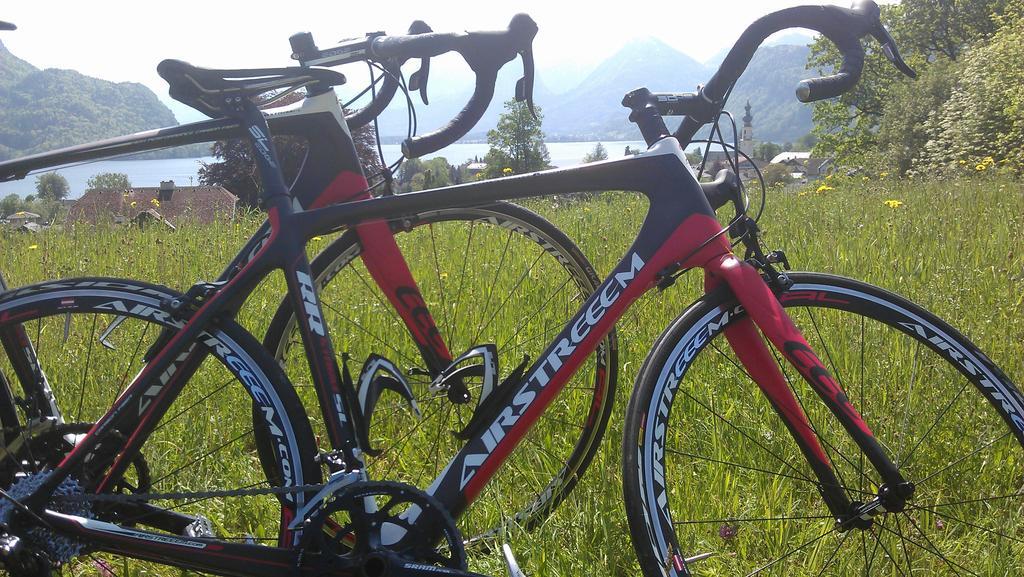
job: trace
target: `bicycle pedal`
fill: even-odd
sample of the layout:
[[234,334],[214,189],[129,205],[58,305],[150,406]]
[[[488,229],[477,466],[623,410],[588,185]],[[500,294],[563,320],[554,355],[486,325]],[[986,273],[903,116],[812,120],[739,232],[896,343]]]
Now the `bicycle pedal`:
[[506,566],[508,577],[526,577],[525,573],[520,568],[509,545],[505,542],[502,546],[502,551]]
[[183,532],[184,536],[196,538],[215,538],[216,536],[211,523],[207,518],[200,516],[186,526]]

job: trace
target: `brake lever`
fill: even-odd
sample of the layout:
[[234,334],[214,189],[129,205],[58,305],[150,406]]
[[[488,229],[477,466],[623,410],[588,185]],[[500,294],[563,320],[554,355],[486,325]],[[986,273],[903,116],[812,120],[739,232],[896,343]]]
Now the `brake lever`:
[[529,47],[519,53],[523,62],[523,68],[524,76],[517,81],[515,99],[520,102],[526,100],[529,111],[535,120],[538,118],[535,110],[533,98],[534,82],[534,77],[535,71],[532,47]]
[[[419,69],[411,75],[409,82],[409,88],[410,90],[419,92],[422,101],[425,105],[429,105],[429,101],[427,91],[427,82],[429,77],[430,61],[430,57],[425,57],[420,60],[421,64]],[[433,32],[432,28],[424,22],[420,20],[416,20],[410,26],[408,33],[411,35],[415,35]]]
[[894,40],[884,26],[879,26],[879,29],[871,34],[881,43],[883,52],[887,58],[900,72],[913,79],[917,79],[917,74],[905,61],[901,56]]
[[881,21],[880,11],[876,7],[874,12],[876,17],[875,24],[871,29],[870,33],[881,45],[884,54],[891,63],[901,72],[912,79],[916,79],[917,75],[915,71],[906,63],[900,54],[895,41],[885,26]]

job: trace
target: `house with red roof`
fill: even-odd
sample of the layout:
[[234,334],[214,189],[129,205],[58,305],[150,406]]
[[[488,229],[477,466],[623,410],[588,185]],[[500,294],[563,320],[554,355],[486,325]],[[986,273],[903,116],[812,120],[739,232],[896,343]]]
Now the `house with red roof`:
[[127,190],[115,189],[95,189],[87,191],[69,210],[67,222],[91,224],[136,222],[156,220],[177,226],[187,223],[207,224],[220,220],[230,220],[235,217],[238,198],[222,186],[176,186],[173,181],[165,181],[158,187],[135,187]]

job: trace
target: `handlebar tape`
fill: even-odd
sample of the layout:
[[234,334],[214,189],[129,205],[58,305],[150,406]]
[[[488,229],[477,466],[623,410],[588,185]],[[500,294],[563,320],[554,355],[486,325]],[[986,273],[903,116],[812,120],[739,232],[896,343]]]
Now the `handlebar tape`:
[[375,118],[390,104],[400,85],[399,78],[400,71],[398,66],[393,65],[393,60],[384,66],[384,78],[380,89],[372,101],[363,108],[345,117],[346,122],[350,130],[355,130],[367,124]]
[[[484,114],[492,99],[499,69],[519,54],[528,52],[538,29],[536,24],[527,14],[518,14],[512,18],[507,30],[453,34],[436,34],[432,33],[410,36],[383,37],[372,41],[370,51],[376,56],[401,60],[434,56],[450,51],[458,51],[476,75],[474,93],[465,107],[445,126],[428,134],[408,139],[402,144],[403,154],[409,158],[415,158],[447,146],[468,133]],[[530,88],[532,78],[523,84],[523,90]]]
[[446,126],[427,134],[406,139],[402,144],[402,154],[408,158],[416,158],[442,148],[464,136],[478,122],[485,112],[493,96],[497,74],[497,69],[489,71],[482,71],[477,73],[475,90],[469,102]]

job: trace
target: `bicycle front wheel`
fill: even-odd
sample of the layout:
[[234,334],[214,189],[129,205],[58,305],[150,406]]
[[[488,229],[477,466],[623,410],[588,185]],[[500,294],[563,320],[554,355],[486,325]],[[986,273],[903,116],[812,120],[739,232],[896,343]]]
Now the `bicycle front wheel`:
[[[164,534],[234,539],[287,547],[297,545],[297,536],[282,531],[282,520],[290,519],[307,496],[288,489],[321,482],[312,432],[299,401],[278,366],[253,337],[229,320],[205,331],[196,347],[206,356],[153,430],[125,473],[92,502],[51,502],[52,509]],[[40,414],[37,402],[18,402],[19,426],[5,431],[8,443],[0,449],[4,490],[16,496],[26,493],[45,471],[57,465],[104,413],[143,367],[164,332],[176,330],[182,323],[160,309],[162,303],[181,296],[169,289],[149,284],[111,279],[92,278],[53,281],[11,290],[0,297],[0,330],[13,322],[23,326],[37,353],[37,382],[21,383],[26,400],[42,392],[44,379],[61,414]],[[70,563],[69,574],[130,575],[175,575],[181,571],[96,551],[71,562],[72,555],[85,552],[74,542],[36,527],[29,539],[55,562]],[[132,430],[118,430],[100,444],[60,490],[64,493],[95,493]],[[258,404],[265,434],[275,442],[274,462],[260,463],[256,449],[257,438],[248,405]],[[125,410],[143,413],[163,391],[156,387],[137,406]],[[0,371],[13,375],[7,359],[0,356]]]
[[[919,306],[879,288],[834,276],[795,272],[793,285],[779,300],[871,428],[892,461],[917,489],[903,512],[877,512],[868,528],[839,527],[822,502],[817,481],[788,431],[743,368],[721,332],[746,314],[732,298],[706,297],[692,306],[660,337],[641,370],[630,405],[624,439],[624,490],[633,542],[646,575],[962,575],[1011,575],[1024,565],[1024,498],[1022,494],[1024,398],[1002,372],[961,334]],[[877,494],[881,481],[862,453],[799,375],[774,354],[852,502],[869,503]]]
[[[457,356],[478,345],[493,344],[497,347],[500,383],[528,358],[534,361],[600,283],[588,260],[566,235],[536,213],[507,202],[480,207],[433,210],[397,219],[389,224],[449,352]],[[404,398],[387,391],[377,404],[371,421],[370,444],[381,453],[367,459],[370,478],[404,481],[420,488],[429,485],[463,444],[458,435],[475,416],[481,382],[467,382],[471,398],[465,403],[454,402],[442,391],[430,390],[431,378],[416,343],[359,258],[363,248],[351,230],[330,244],[311,264],[327,323],[338,350],[348,354],[353,374],[372,353],[388,359],[404,373],[422,415],[418,417]],[[546,517],[569,493],[595,454],[612,408],[617,370],[615,333],[610,333],[564,389],[458,523],[469,541],[481,540],[511,523],[528,529]],[[263,343],[284,363],[311,415],[319,413],[291,306],[284,303],[275,316]]]

